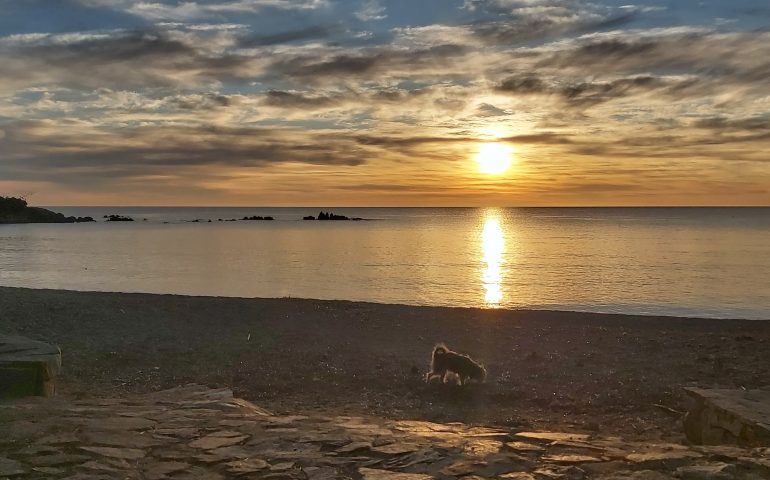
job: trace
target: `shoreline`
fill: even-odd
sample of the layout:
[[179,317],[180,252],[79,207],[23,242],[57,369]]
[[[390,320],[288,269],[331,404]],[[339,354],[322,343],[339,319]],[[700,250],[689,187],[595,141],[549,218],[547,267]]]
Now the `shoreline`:
[[[373,413],[387,417],[508,425],[531,428],[610,432],[644,438],[681,438],[680,418],[656,405],[680,412],[685,409],[682,386],[740,388],[766,387],[770,372],[770,323],[760,321],[543,311],[410,306],[346,301],[285,298],[264,299],[49,290],[0,286],[0,333],[21,335],[59,345],[63,353],[63,370],[59,387],[63,393],[76,396],[106,396],[129,392],[148,392],[192,382],[233,389],[237,395],[276,412],[330,412],[336,414]],[[431,347],[439,341],[484,363],[489,373],[487,383],[465,388],[427,385],[421,380],[428,367]]]
[[91,294],[124,295],[147,295],[165,297],[208,299],[227,299],[265,301],[286,300],[316,302],[334,302],[389,307],[453,309],[473,311],[516,312],[518,314],[528,314],[539,315],[543,314],[558,315],[574,315],[580,317],[587,315],[594,315],[604,317],[664,319],[677,320],[706,321],[757,322],[770,321],[770,314],[765,318],[749,318],[662,314],[650,313],[614,312],[587,310],[578,310],[522,307],[482,307],[451,305],[436,305],[380,302],[364,300],[329,299],[306,297],[256,297],[209,295],[201,295],[178,293],[164,293],[133,291],[81,290],[54,288],[20,287],[0,285],[0,289],[78,293]]

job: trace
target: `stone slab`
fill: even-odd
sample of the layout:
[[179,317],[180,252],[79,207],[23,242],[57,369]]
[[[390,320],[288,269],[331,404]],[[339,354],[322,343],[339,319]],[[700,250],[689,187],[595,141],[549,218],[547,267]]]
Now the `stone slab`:
[[29,339],[24,337],[0,335],[0,399],[6,398],[18,398],[28,396],[53,396],[55,392],[55,380],[61,369],[61,352],[59,348],[46,343]]
[[749,390],[737,389],[716,389],[684,388],[694,403],[685,418],[685,433],[690,441],[696,444],[707,444],[712,445],[728,443],[747,445],[770,445],[770,388]]

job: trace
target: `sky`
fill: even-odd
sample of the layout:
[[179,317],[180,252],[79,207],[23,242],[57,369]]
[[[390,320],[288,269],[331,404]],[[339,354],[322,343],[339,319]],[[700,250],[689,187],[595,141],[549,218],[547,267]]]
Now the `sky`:
[[627,0],[198,0],[0,0],[0,195],[22,195],[35,205],[417,206],[682,205],[770,205],[770,3],[765,0],[646,0],[638,4]]

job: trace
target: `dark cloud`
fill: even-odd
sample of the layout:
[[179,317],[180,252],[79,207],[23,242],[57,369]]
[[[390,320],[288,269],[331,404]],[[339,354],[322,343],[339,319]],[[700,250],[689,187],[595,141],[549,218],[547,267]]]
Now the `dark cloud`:
[[3,60],[4,70],[4,80],[15,78],[26,84],[44,83],[74,88],[94,89],[107,86],[114,88],[142,88],[162,86],[176,86],[188,81],[191,76],[199,80],[221,80],[246,76],[251,58],[233,54],[211,54],[204,49],[202,37],[199,45],[175,38],[167,31],[136,31],[126,33],[120,32],[104,35],[85,35],[81,38],[66,42],[52,38],[30,43],[0,47],[0,56]]
[[448,65],[468,51],[468,47],[452,44],[445,44],[427,48],[408,50],[389,48],[368,49],[354,54],[341,54],[319,60],[317,56],[302,55],[287,59],[279,59],[270,67],[272,71],[311,83],[315,83],[330,78],[338,82],[342,79],[351,77],[371,77],[379,74],[390,75],[399,74],[406,77],[428,71],[438,65]]
[[239,40],[239,46],[243,48],[262,46],[269,46],[310,40],[325,39],[336,33],[338,29],[332,27],[320,26],[309,26],[304,28],[300,29],[281,32],[269,35],[261,35],[245,37]]
[[433,143],[458,143],[475,141],[467,137],[437,136],[401,136],[403,137],[387,136],[358,135],[354,137],[359,144],[366,145],[390,147],[405,146],[410,146]]
[[500,139],[501,141],[505,141],[517,144],[569,144],[574,142],[569,135],[550,132],[543,132],[534,134],[520,135],[511,136]]
[[355,141],[341,135],[330,133],[320,139],[296,130],[282,129],[158,126],[123,128],[119,130],[95,129],[75,124],[55,124],[51,122],[19,122],[2,126],[6,136],[2,140],[5,160],[0,168],[4,179],[61,179],[66,176],[73,181],[91,181],[96,178],[140,176],[176,168],[207,166],[214,167],[257,167],[275,163],[292,162],[323,165],[360,165],[366,157]]
[[541,78],[533,74],[526,74],[511,76],[503,80],[497,87],[498,91],[517,94],[536,94],[547,93],[550,91],[551,87],[544,82]]
[[202,110],[230,106],[233,102],[231,98],[225,95],[209,93],[205,94],[181,96],[175,97],[170,100],[171,105],[181,109],[196,110]]
[[486,103],[478,105],[476,115],[480,117],[491,117],[504,116],[510,113],[493,105]]
[[338,105],[343,101],[344,97],[340,94],[330,95],[325,95],[309,96],[301,93],[271,90],[265,93],[265,97],[264,104],[266,105],[291,109],[295,108],[299,109],[303,109],[323,107],[328,107]]
[[[372,145],[388,147],[405,146],[411,146],[434,143],[476,143],[480,140],[475,136],[467,135],[445,136],[400,136],[402,137],[388,136],[359,135],[354,137],[359,143],[366,145]],[[550,132],[541,132],[541,133],[525,135],[516,135],[497,139],[501,141],[517,144],[563,144],[572,143],[568,135]]]
[[721,116],[710,117],[697,120],[693,125],[698,128],[720,130],[747,130],[751,131],[762,130],[766,130],[770,131],[770,114],[751,117],[732,119]]
[[637,12],[628,12],[618,15],[598,15],[585,11],[569,11],[569,15],[557,15],[545,13],[537,15],[528,13],[519,15],[514,14],[501,21],[480,21],[468,25],[475,37],[487,44],[494,45],[507,45],[552,37],[558,35],[581,33],[619,27],[635,20],[637,16]]
[[650,91],[676,85],[680,83],[653,76],[639,76],[617,79],[605,82],[566,82],[562,79],[553,79],[545,80],[533,74],[524,74],[509,77],[505,79],[496,87],[497,91],[518,95],[528,95],[532,94],[545,95],[556,95],[569,105],[576,107],[586,107],[618,98],[622,98],[643,91]]

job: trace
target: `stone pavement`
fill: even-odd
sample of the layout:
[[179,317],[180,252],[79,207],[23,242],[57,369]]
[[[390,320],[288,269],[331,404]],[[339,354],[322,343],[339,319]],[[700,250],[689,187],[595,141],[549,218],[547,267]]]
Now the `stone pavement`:
[[770,479],[770,448],[691,447],[675,444],[632,443],[618,438],[554,432],[518,432],[507,429],[414,421],[396,421],[370,417],[274,415],[248,402],[233,397],[232,391],[191,385],[156,393],[115,399],[27,399],[0,404],[0,479],[33,479],[66,478],[72,480],[123,479],[221,479],[225,478],[306,480],[354,479],[371,480],[404,480],[501,478],[511,480],[631,479],[640,480],[684,479]]

